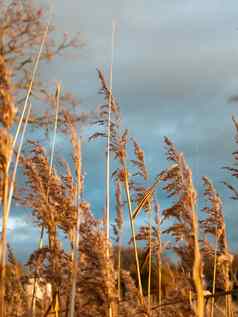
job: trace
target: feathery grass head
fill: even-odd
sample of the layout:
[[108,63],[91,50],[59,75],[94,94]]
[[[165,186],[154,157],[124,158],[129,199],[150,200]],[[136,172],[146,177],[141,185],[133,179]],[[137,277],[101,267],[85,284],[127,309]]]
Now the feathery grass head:
[[201,227],[205,235],[207,235],[213,238],[213,243],[208,241],[207,237],[203,242],[203,247],[202,251],[204,255],[205,261],[205,268],[208,282],[211,279],[209,269],[211,266],[211,262],[215,263],[214,268],[216,270],[215,275],[213,282],[217,288],[224,287],[227,291],[230,287],[230,278],[231,266],[233,259],[233,257],[229,251],[224,218],[222,202],[220,197],[212,183],[207,177],[203,177],[204,187],[204,196],[208,204],[202,210],[208,215],[205,219],[200,221]]
[[198,234],[198,222],[196,214],[196,203],[197,195],[193,185],[192,176],[192,171],[188,166],[182,153],[178,152],[174,144],[167,138],[164,139],[167,146],[167,159],[175,163],[170,168],[161,173],[160,178],[167,183],[164,188],[169,197],[177,197],[177,201],[171,207],[164,210],[163,215],[164,219],[172,219],[176,222],[163,232],[175,238],[176,244],[173,248],[176,253],[180,258],[182,267],[185,272],[186,279],[189,283],[191,288],[195,289],[197,297],[197,301],[195,310],[198,317],[204,317],[204,300],[202,276],[202,264]]
[[135,160],[131,160],[132,164],[136,166],[138,170],[135,175],[139,175],[142,176],[146,181],[148,178],[148,172],[145,163],[144,152],[140,146],[136,141],[136,140],[132,138],[132,140],[134,148],[134,153],[136,158]]
[[11,156],[12,150],[12,138],[10,134],[8,132],[6,128],[0,128],[0,168],[1,172],[7,171],[6,170]]
[[68,221],[76,223],[75,206],[73,198],[74,198],[75,188],[72,183],[72,176],[68,167],[65,175],[63,171],[61,171],[63,175],[61,176],[56,173],[56,169],[53,169],[50,176],[50,165],[44,149],[38,142],[32,142],[32,146],[31,155],[22,158],[21,160],[24,174],[26,177],[26,182],[27,186],[21,190],[20,202],[25,206],[33,209],[33,213],[40,225],[42,225],[50,230],[57,227],[58,225],[63,229],[67,230],[68,226]]
[[81,164],[82,159],[81,156],[81,141],[79,137],[78,136],[76,126],[70,113],[65,111],[64,114],[65,120],[68,128],[70,132],[72,147],[73,145],[73,156],[76,174],[77,179],[78,193],[80,194],[82,192],[83,188],[82,167]]
[[12,90],[11,75],[9,69],[9,67],[7,66],[3,56],[0,53],[0,121],[6,128],[10,128],[14,122],[14,120],[16,113],[16,109],[14,104]]
[[207,201],[210,205],[203,208],[203,210],[207,215],[207,219],[200,221],[201,225],[201,228],[203,228],[205,234],[209,234],[216,238],[219,244],[219,248],[222,251],[227,251],[227,243],[225,223],[224,219],[222,202],[220,197],[214,187],[212,183],[207,177],[203,177],[204,187],[205,188],[204,195]]
[[172,218],[177,221],[168,228],[169,229],[164,230],[164,233],[172,235],[176,240],[177,243],[174,250],[181,255],[185,255],[182,258],[187,267],[191,269],[191,262],[194,257],[193,253],[194,249],[193,247],[194,239],[193,216],[193,207],[190,203],[196,203],[196,193],[192,189],[191,171],[187,165],[185,160],[183,154],[178,152],[174,144],[167,138],[165,138],[165,142],[168,148],[167,151],[167,159],[175,163],[169,168],[161,173],[160,179],[168,184],[163,187],[169,197],[178,197],[178,200],[170,207],[163,211],[163,218],[168,219]]

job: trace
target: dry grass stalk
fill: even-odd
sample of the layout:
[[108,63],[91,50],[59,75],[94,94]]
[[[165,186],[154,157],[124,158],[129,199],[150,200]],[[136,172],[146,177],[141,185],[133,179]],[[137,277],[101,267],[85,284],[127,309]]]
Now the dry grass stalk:
[[[110,236],[110,179],[111,175],[110,170],[110,154],[111,132],[111,113],[112,95],[112,91],[113,69],[114,48],[115,28],[115,24],[113,21],[112,26],[112,32],[111,53],[111,61],[110,65],[109,84],[109,88],[108,109],[108,117],[107,138],[107,148],[106,169],[106,236],[109,244]],[[113,317],[113,313],[111,305],[109,305],[109,317]],[[108,246],[107,252],[107,256],[109,259],[109,248]]]
[[[113,226],[115,237],[116,235],[116,241],[118,248],[118,261],[117,265],[118,277],[118,299],[120,303],[121,295],[121,258],[122,238],[123,228],[124,218],[123,211],[124,205],[122,201],[121,192],[121,185],[119,180],[117,180],[115,184],[115,190],[116,210],[116,214],[115,225]],[[119,309],[119,304],[118,306],[118,311]]]
[[158,294],[159,316],[161,316],[161,312],[162,294],[162,270],[161,251],[161,235],[160,228],[161,222],[160,211],[160,207],[158,203],[155,198],[154,203],[155,212],[156,232],[157,248],[156,252],[157,270],[157,274],[158,282],[157,280]]
[[107,137],[107,147],[106,154],[107,152],[106,165],[106,235],[109,242],[110,239],[110,176],[111,178],[110,169],[110,154],[111,134],[111,118],[112,98],[112,91],[113,71],[114,47],[115,35],[115,24],[113,21],[112,28],[112,33],[111,54],[110,72],[109,77],[109,86],[108,107],[108,116]]
[[152,266],[152,211],[150,208],[149,213],[149,239],[148,243],[149,251],[149,256],[148,273],[148,292],[147,290],[148,296],[148,313],[150,316],[151,312],[151,284]]
[[81,195],[83,187],[82,181],[83,179],[81,170],[82,170],[81,161],[82,163],[81,154],[81,141],[77,134],[77,130],[75,125],[72,120],[72,118],[69,113],[65,112],[65,118],[70,130],[71,136],[71,142],[73,146],[74,154],[74,162],[76,173],[76,191],[75,202],[77,213],[77,219],[75,228],[74,232],[73,251],[73,256],[72,261],[73,261],[72,284],[69,312],[69,317],[73,317],[75,313],[75,308],[76,286],[77,275],[78,269],[79,259],[78,255],[79,243],[79,236],[81,216],[81,210],[80,205],[81,199]]
[[216,282],[217,266],[217,255],[218,241],[217,232],[217,228],[216,228],[215,245],[214,263],[213,278],[212,290],[213,298],[212,296],[211,311],[211,317],[215,316],[214,315],[215,299]]
[[[110,157],[112,130],[112,123],[111,118],[112,112],[115,112],[115,104],[114,99],[112,93],[113,69],[114,50],[114,46],[116,26],[115,22],[113,20],[112,25],[111,51],[111,60],[109,74],[109,87],[108,87],[103,75],[99,69],[98,72],[99,78],[101,82],[102,86],[102,90],[108,102],[107,109],[106,113],[107,117],[104,123],[106,126],[106,133],[103,134],[107,137],[106,155],[106,202],[104,220],[105,230],[107,239],[109,244],[110,238],[110,180],[111,176],[110,167]],[[112,307],[109,307],[109,316],[112,317]],[[109,248],[106,255],[109,257]],[[105,114],[105,110],[101,112]]]
[[148,189],[144,191],[142,195],[140,195],[138,204],[134,210],[132,215],[133,221],[134,221],[139,214],[141,210],[149,205],[150,205],[154,195],[156,188],[158,185],[160,181],[159,176],[155,181]]
[[[223,207],[221,199],[219,195],[215,189],[212,183],[207,177],[203,177],[204,186],[205,188],[204,195],[209,205],[202,210],[208,215],[206,219],[201,221],[201,226],[203,230],[206,235],[210,235],[215,240],[214,255],[214,269],[216,272],[215,276],[218,280],[214,280],[214,284],[221,284],[224,288],[226,292],[230,292],[232,285],[229,277],[231,270],[231,266],[233,258],[229,251],[224,217],[223,211]],[[229,294],[226,298],[226,316],[232,316],[232,298]],[[214,306],[212,309],[212,314],[214,311]],[[213,292],[215,291],[215,287],[213,287]],[[214,298],[213,303],[214,305]]]
[[0,152],[1,162],[1,170],[3,181],[3,187],[2,210],[2,224],[1,241],[0,250],[1,248],[0,256],[1,254],[0,265],[0,316],[3,317],[5,316],[5,287],[6,269],[5,265],[6,259],[6,248],[7,226],[8,202],[9,183],[8,164],[11,154],[11,149],[12,143],[10,135],[6,129],[2,129],[1,140],[1,148]]
[[[0,250],[1,248],[0,257],[1,255],[0,262],[0,316],[4,317],[6,308],[5,305],[5,299],[6,269],[5,265],[6,261],[7,226],[8,218],[8,207],[9,185],[9,163],[11,159],[12,153],[12,138],[8,129],[12,126],[16,112],[16,109],[13,101],[11,81],[11,76],[9,70],[3,55],[1,51],[0,56],[0,78],[1,76],[0,85],[0,121],[5,128],[1,128],[0,147],[0,165],[1,170],[0,170],[3,188],[2,199],[2,226],[1,239]],[[2,41],[2,37],[0,40]]]
[[193,186],[192,181],[192,173],[190,173],[189,182],[190,180],[189,184],[190,194],[189,192],[190,200],[190,205],[192,208],[192,216],[194,235],[194,255],[193,274],[193,278],[196,290],[197,298],[197,302],[196,313],[198,317],[203,317],[204,315],[204,294],[202,278],[202,262],[199,243],[198,232],[199,232],[198,225],[198,221],[197,219],[195,207],[196,203],[196,193]]
[[[12,175],[10,181],[9,178],[8,172],[9,170],[9,159],[5,164],[5,182],[3,200],[3,215],[2,228],[3,226],[1,237],[1,294],[4,298],[1,298],[2,308],[1,312],[4,317],[5,311],[5,304],[4,299],[6,279],[6,259],[7,227],[10,211],[13,194],[16,177],[17,170],[23,144],[26,130],[30,114],[31,109],[31,105],[30,105],[27,113],[26,118],[23,129],[16,157],[16,159]],[[9,156],[10,160],[12,153],[12,149],[10,145]],[[9,187],[9,182],[11,183]]]
[[124,174],[125,172],[124,179],[124,184],[128,207],[130,222],[132,236],[133,246],[134,248],[136,265],[138,282],[139,291],[141,304],[145,303],[144,302],[143,292],[141,280],[140,266],[139,261],[137,248],[136,237],[133,219],[132,216],[132,207],[130,193],[129,184],[127,167],[126,166],[124,162]]
[[18,148],[15,162],[13,171],[11,177],[10,185],[9,190],[8,200],[7,217],[8,218],[9,216],[11,205],[12,200],[13,196],[14,186],[15,184],[17,171],[20,159],[22,148],[26,131],[31,111],[32,106],[30,104],[27,110],[26,116],[22,132]]
[[193,185],[192,178],[192,173],[187,164],[182,154],[177,151],[175,145],[167,138],[164,139],[167,146],[167,159],[175,163],[168,169],[161,173],[161,180],[166,181],[167,185],[163,188],[167,191],[169,197],[178,196],[178,201],[173,206],[164,210],[163,214],[165,219],[173,218],[178,221],[163,232],[170,234],[176,239],[177,244],[174,249],[178,255],[182,256],[182,264],[186,272],[191,272],[195,289],[197,299],[196,308],[196,315],[199,317],[204,317],[204,301],[202,277],[202,262],[199,243],[198,232],[198,222],[196,212],[196,192]]

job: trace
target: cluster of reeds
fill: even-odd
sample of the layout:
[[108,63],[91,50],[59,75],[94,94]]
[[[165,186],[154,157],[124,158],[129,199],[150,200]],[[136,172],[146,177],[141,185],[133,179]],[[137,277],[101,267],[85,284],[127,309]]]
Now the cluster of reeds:
[[[143,149],[123,126],[120,108],[112,91],[112,59],[108,83],[103,72],[98,70],[100,91],[104,99],[103,104],[90,113],[84,113],[76,108],[77,101],[57,82],[55,94],[49,91],[38,75],[40,61],[49,60],[66,48],[78,45],[76,39],[64,36],[62,42],[55,44],[49,36],[53,30],[51,23],[52,7],[47,22],[41,8],[36,8],[30,0],[1,3],[3,10],[0,14],[0,191],[2,215],[0,254],[0,317],[13,316],[68,316],[102,317],[137,316],[165,317],[180,316],[221,316],[219,309],[227,317],[234,316],[235,307],[232,295],[235,291],[235,276],[233,272],[233,256],[229,249],[221,198],[208,178],[203,176],[205,204],[204,215],[200,221],[197,204],[199,198],[192,179],[192,172],[182,153],[178,151],[171,140],[165,138],[167,160],[173,165],[158,173],[154,179],[150,178]],[[82,141],[81,128],[89,125],[96,131],[89,140],[105,139],[105,202],[100,208],[106,210],[102,216],[97,218],[99,212],[92,204],[84,199],[84,174]],[[7,227],[13,198],[22,206],[30,210],[34,223],[39,229],[39,244],[29,257],[25,269],[17,260],[7,242]],[[52,132],[52,141],[45,146],[38,140],[25,140],[25,134],[28,123],[39,130],[41,134]],[[59,133],[71,150],[72,160],[66,161],[64,156],[57,153],[57,137]],[[160,194],[164,190],[172,206],[161,210]],[[238,190],[228,182],[223,182],[233,193],[232,199],[238,200]],[[38,114],[34,107],[35,100],[41,101],[43,110]],[[237,179],[238,171],[235,166],[225,168]],[[19,163],[23,176],[20,182],[15,182]],[[63,231],[65,238],[62,244],[60,236]],[[113,25],[112,43],[115,35],[115,25]],[[138,225],[138,219],[144,219],[143,225]],[[234,160],[238,159],[237,152],[233,152]],[[166,256],[166,252],[173,252],[173,256]],[[218,301],[218,296],[223,296],[224,301]],[[233,118],[237,130],[238,122]],[[115,214],[115,224],[111,219]],[[112,208],[111,199],[114,203],[113,213]],[[128,238],[128,247],[124,237]]]
[[[5,307],[5,300],[4,302],[5,295],[6,273],[6,235],[8,216],[9,212],[8,208],[9,194],[9,184],[10,180],[9,175],[9,162],[11,161],[12,153],[12,138],[10,130],[14,122],[14,118],[16,113],[16,109],[14,104],[13,97],[11,81],[11,76],[8,65],[7,65],[5,56],[2,52],[0,55],[0,104],[1,113],[0,118],[2,126],[3,126],[0,131],[1,135],[0,140],[0,147],[1,169],[0,171],[1,175],[1,184],[2,212],[2,224],[0,262],[0,315],[4,317]],[[1,38],[0,40],[2,43],[3,39]]]

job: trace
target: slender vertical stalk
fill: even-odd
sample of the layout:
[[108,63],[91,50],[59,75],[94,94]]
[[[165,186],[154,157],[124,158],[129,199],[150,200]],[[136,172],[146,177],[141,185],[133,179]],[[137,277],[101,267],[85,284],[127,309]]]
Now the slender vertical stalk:
[[198,223],[195,206],[196,206],[196,194],[192,181],[192,173],[190,169],[189,171],[189,205],[191,208],[192,220],[192,224],[194,239],[194,253],[193,274],[193,279],[196,291],[197,297],[196,313],[197,317],[203,317],[204,315],[204,293],[201,273],[202,275],[202,262],[199,243],[198,232]]
[[149,244],[148,242],[149,248],[149,260],[148,277],[148,312],[150,316],[151,308],[151,283],[152,265],[152,211],[150,207],[149,214]]
[[156,251],[157,271],[157,289],[158,293],[157,296],[159,307],[159,316],[161,316],[161,312],[162,294],[162,284],[161,280],[162,272],[161,267],[162,263],[161,258],[161,250],[160,223],[160,207],[156,199],[156,197],[154,197],[154,203],[155,215],[156,229],[157,247]]
[[118,247],[118,300],[120,304],[121,296],[121,234],[120,232]]
[[[122,241],[123,226],[123,222],[122,221],[121,226],[119,229],[119,233],[118,248],[118,301],[120,304],[121,296],[121,257]],[[119,185],[120,187],[120,184]]]
[[[190,308],[191,309],[193,310],[194,309],[193,296],[192,286],[190,285],[189,284],[188,296]],[[190,281],[191,277],[191,273],[189,272],[188,272],[188,278]],[[183,274],[185,275],[186,271],[185,273],[184,269],[182,269]]]
[[159,312],[159,316],[161,317],[161,312],[162,294],[162,287],[161,276],[162,278],[161,266],[162,262],[161,261],[161,242],[160,223],[160,208],[158,203],[155,197],[154,201],[156,217],[157,231],[157,257],[156,255],[157,263],[157,278],[158,296]]
[[215,245],[214,261],[213,274],[213,280],[212,289],[212,293],[213,297],[212,295],[211,310],[211,317],[214,317],[214,311],[215,301],[215,297],[216,281],[217,265],[217,253],[218,243],[217,230],[217,226],[216,228],[216,235],[215,240],[216,238]]
[[120,310],[121,290],[121,256],[122,236],[123,229],[124,215],[123,204],[121,198],[121,186],[120,181],[117,181],[115,185],[116,208],[116,223],[115,228],[116,226],[117,244],[117,292],[118,296],[117,309],[117,316],[121,315],[120,314]]
[[70,303],[70,311],[69,315],[70,317],[74,317],[75,311],[75,306],[76,290],[77,272],[78,272],[77,268],[78,264],[78,252],[79,240],[80,220],[80,208],[79,204],[80,198],[80,185],[77,184],[77,192],[76,196],[77,204],[77,222],[74,237],[73,257],[73,265],[72,284],[71,294]]
[[[232,305],[232,295],[230,294],[229,293],[226,297],[226,313],[228,317],[233,317],[234,315]],[[229,264],[226,264],[225,267],[225,271],[226,275],[228,278],[229,280]],[[226,285],[226,291],[231,291],[230,286]],[[230,282],[226,283],[228,282],[225,283],[227,284]]]
[[7,210],[7,219],[8,219],[10,211],[13,194],[14,190],[14,186],[16,178],[17,171],[21,153],[22,148],[26,131],[27,126],[31,110],[31,103],[28,108],[26,118],[21,137],[20,142],[17,153],[16,158],[16,159],[12,175],[10,183],[8,199]]
[[[107,254],[106,254],[108,261],[110,256],[109,251],[110,229],[110,176],[111,178],[110,171],[110,154],[111,132],[111,116],[112,92],[113,70],[114,48],[115,33],[116,25],[114,20],[112,23],[112,28],[111,49],[111,60],[109,74],[109,88],[108,109],[108,116],[107,137],[107,148],[106,169],[106,213],[105,217],[106,227],[107,251],[106,249]],[[112,317],[112,307],[110,302],[109,305],[109,317]]]
[[[232,295],[230,294],[229,293],[226,297],[226,317],[233,317],[234,315],[232,305]],[[224,265],[225,277],[225,291],[227,292],[231,291],[229,275],[230,265],[229,263],[225,263]]]
[[135,256],[136,265],[138,282],[140,299],[141,304],[144,304],[143,290],[142,288],[141,277],[139,261],[138,254],[136,239],[135,232],[134,224],[132,216],[132,207],[130,193],[129,187],[128,172],[125,161],[124,163],[125,178],[124,183],[124,184],[127,200],[129,214],[131,230],[132,234],[132,238]]
[[111,61],[109,75],[109,88],[108,109],[108,116],[107,137],[107,148],[106,169],[106,237],[109,242],[110,236],[110,153],[111,133],[111,116],[112,90],[113,70],[114,49],[115,26],[115,22],[112,23],[112,24],[112,32],[111,53]]
[[69,306],[69,316],[74,317],[75,313],[75,308],[76,288],[78,268],[79,256],[79,242],[81,214],[80,203],[81,199],[82,187],[82,164],[81,143],[81,139],[78,137],[76,128],[69,117],[69,123],[71,131],[71,138],[74,149],[74,161],[76,172],[76,188],[75,203],[77,212],[76,219],[76,225],[74,229],[73,249],[72,258],[73,265],[72,278],[72,284],[70,301]]
[[[195,233],[194,250],[194,254],[195,254],[194,258],[193,273],[193,278],[196,290],[197,296],[197,305],[196,309],[197,317],[203,317],[204,315],[204,295],[202,282],[201,275],[201,256],[200,252],[198,239],[197,237],[197,233]],[[194,219],[195,229],[196,231],[197,229],[197,222],[195,225],[195,221]]]
[[59,306],[60,308],[59,301],[59,293],[57,292],[55,300],[55,305],[54,309],[55,311],[55,316],[58,317],[59,317],[59,313],[60,311]]
[[159,306],[159,317],[163,316],[162,315],[161,311],[162,299],[162,263],[160,258],[159,262],[158,275],[158,280],[159,296],[158,300]]
[[0,317],[4,317],[6,312],[5,313],[6,308],[5,303],[5,285],[6,269],[5,265],[6,259],[6,242],[5,244],[7,233],[7,213],[8,199],[9,181],[9,177],[7,168],[4,172],[3,193],[3,207],[2,205],[3,210],[2,223],[1,244],[1,264],[0,271],[1,275],[0,294]]
[[7,237],[7,226],[11,205],[13,194],[17,170],[20,157],[21,151],[23,145],[26,129],[28,122],[30,114],[31,109],[31,105],[29,105],[27,114],[20,141],[16,157],[16,160],[10,182],[9,175],[9,165],[6,166],[4,173],[4,182],[3,205],[3,216],[2,223],[1,246],[1,286],[0,290],[1,294],[0,309],[1,317],[5,315],[5,308],[6,310],[5,301],[5,290],[6,268],[6,259]]
[[56,138],[57,134],[58,120],[60,104],[60,97],[61,89],[61,85],[62,84],[58,83],[56,85],[56,92],[55,96],[56,102],[56,110],[55,114],[54,129],[52,143],[51,149],[50,164],[50,169],[49,173],[51,177],[53,167],[53,163],[55,150]]

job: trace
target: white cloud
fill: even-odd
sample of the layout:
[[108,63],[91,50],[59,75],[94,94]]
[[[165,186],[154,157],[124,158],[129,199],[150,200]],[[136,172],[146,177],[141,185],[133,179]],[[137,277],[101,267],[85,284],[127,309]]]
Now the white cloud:
[[[18,217],[12,216],[8,218],[7,230],[10,231],[25,229],[29,224],[26,221],[25,217]],[[0,219],[0,228],[2,225],[2,219]]]

